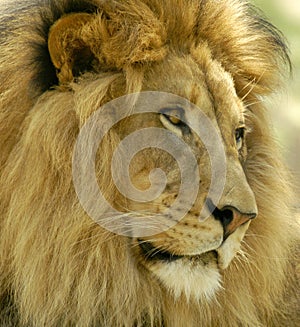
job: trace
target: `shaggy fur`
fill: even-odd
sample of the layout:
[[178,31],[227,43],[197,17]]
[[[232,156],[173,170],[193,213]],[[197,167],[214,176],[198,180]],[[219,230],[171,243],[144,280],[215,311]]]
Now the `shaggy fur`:
[[[141,326],[208,326],[236,327],[241,326],[296,326],[300,319],[297,286],[297,242],[299,226],[292,211],[292,196],[287,182],[288,178],[270,128],[269,118],[261,99],[270,95],[279,85],[281,74],[289,62],[284,42],[279,32],[245,1],[231,0],[126,0],[122,1],[76,0],[26,1],[1,2],[0,31],[0,244],[0,326],[79,326],[126,327]],[[212,57],[232,78],[237,94],[247,109],[245,115],[249,133],[247,139],[248,156],[244,164],[244,171],[256,198],[259,214],[251,224],[243,242],[242,252],[244,257],[238,255],[228,268],[222,272],[222,288],[209,300],[198,301],[180,296],[176,299],[140,262],[128,238],[116,235],[104,230],[89,218],[78,203],[72,180],[72,152],[80,128],[88,117],[104,103],[123,94],[143,90],[152,69],[167,58],[179,58],[178,63],[191,54],[209,85],[212,78],[208,64]],[[55,58],[51,60],[47,44],[50,27],[64,14],[77,12],[92,14],[93,18],[88,28],[82,28],[81,39],[90,45],[89,51],[82,53],[88,64],[77,60],[68,75],[56,74]],[[98,168],[100,173],[99,182],[106,190],[107,197],[113,199],[115,190],[108,176],[101,173],[109,163],[108,159],[119,136],[112,131],[102,148]],[[171,85],[165,85],[165,91],[172,91]],[[178,80],[182,78],[179,67]],[[158,77],[161,84],[164,77]]]

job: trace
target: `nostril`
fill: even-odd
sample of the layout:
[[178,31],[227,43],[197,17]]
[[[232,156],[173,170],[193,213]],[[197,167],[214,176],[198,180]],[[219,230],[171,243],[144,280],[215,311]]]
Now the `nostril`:
[[206,203],[206,204],[214,218],[218,220],[219,220],[223,227],[224,231],[224,238],[226,238],[232,233],[240,226],[246,223],[250,220],[256,217],[257,213],[244,213],[232,206],[225,206],[220,209],[218,208],[210,201],[210,202]]
[[225,209],[221,210],[216,207],[215,208],[212,213],[212,214],[215,218],[221,222],[224,229],[225,231],[226,229],[226,228],[232,221],[234,217],[233,212],[233,211],[229,209]]
[[221,221],[224,228],[226,229],[227,226],[232,222],[233,218],[233,213],[230,209],[220,210],[221,216]]
[[207,199],[206,201],[206,205],[211,214],[215,219],[219,220],[223,227],[224,231],[224,237],[227,237],[232,233],[240,226],[244,224],[250,220],[256,217],[257,214],[256,214],[254,210],[250,213],[246,213],[242,212],[238,209],[232,205],[228,205],[224,206],[220,209],[215,206],[211,199]]

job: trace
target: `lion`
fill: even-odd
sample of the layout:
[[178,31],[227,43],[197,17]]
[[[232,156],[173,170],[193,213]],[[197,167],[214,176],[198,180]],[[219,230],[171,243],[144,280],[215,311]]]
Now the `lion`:
[[[299,322],[299,266],[297,259],[300,229],[293,207],[293,197],[288,174],[272,131],[269,114],[263,102],[281,86],[282,77],[289,69],[290,63],[283,35],[247,1],[231,0],[212,1],[200,0],[68,0],[34,1],[24,0],[20,2],[1,2],[0,33],[0,141],[1,145],[0,178],[0,229],[0,326],[73,326],[142,327],[219,326],[296,326]],[[141,96],[150,92],[173,95],[174,102],[159,98],[157,112],[145,112],[127,116],[112,126],[102,139],[96,152],[94,170],[97,184],[108,204],[126,220],[120,220],[129,231],[124,233],[109,229],[103,222],[115,221],[107,205],[99,204],[100,221],[94,220],[81,203],[74,181],[74,155],[82,130],[99,109],[102,114],[96,129],[100,131],[113,120],[114,110],[106,112],[102,108],[120,98],[133,95],[128,104],[130,111]],[[151,172],[157,168],[164,171],[166,183],[160,194],[146,202],[126,197],[115,185],[111,168],[117,146],[133,133],[151,128],[168,136],[160,139],[162,146],[169,138],[188,147],[196,161],[185,168],[198,174],[196,194],[192,202],[187,196],[177,208],[180,217],[165,213],[178,199],[182,173],[174,157],[162,148],[150,146],[136,153],[132,158],[129,169],[130,181],[141,193],[151,188]],[[190,113],[192,106],[208,118],[221,141],[225,160],[225,180],[218,203],[208,195],[213,176],[212,160],[208,150],[209,142],[215,147],[212,133],[205,142],[191,126],[195,124]],[[166,228],[150,230],[152,217],[159,217]],[[131,217],[142,224],[130,225]],[[98,201],[90,192],[90,203]],[[184,213],[182,206],[191,205]],[[117,171],[122,162],[117,160]]]

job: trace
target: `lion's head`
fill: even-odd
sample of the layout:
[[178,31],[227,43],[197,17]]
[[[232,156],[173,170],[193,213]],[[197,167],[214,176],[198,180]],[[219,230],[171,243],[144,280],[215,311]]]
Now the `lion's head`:
[[[215,1],[140,1],[96,1],[53,1],[48,5],[26,6],[18,12],[18,22],[9,23],[4,19],[8,32],[2,34],[1,49],[1,119],[0,123],[3,154],[1,161],[1,182],[7,186],[1,192],[1,286],[0,293],[7,303],[2,320],[39,326],[186,326],[258,326],[285,323],[285,314],[292,318],[290,306],[282,301],[287,272],[291,272],[289,252],[295,239],[290,203],[290,193],[262,101],[277,86],[282,66],[288,59],[284,42],[275,28],[260,17],[248,3],[233,0]],[[166,181],[160,192],[144,201],[122,194],[122,190],[115,185],[116,179],[125,180],[125,189],[148,195],[156,182]],[[90,151],[91,137],[107,129],[91,161]],[[94,171],[97,187],[103,194],[102,202],[98,203],[97,192],[87,183],[90,170]],[[115,156],[118,145],[135,133],[137,138],[130,140],[129,146]],[[130,147],[141,141],[145,147],[130,157]],[[124,178],[123,163],[129,157],[128,176]],[[186,178],[186,194],[181,198],[181,186]],[[141,102],[147,109],[142,112],[135,111]],[[177,160],[185,162],[183,171]],[[284,306],[281,311],[275,310],[278,305]]]

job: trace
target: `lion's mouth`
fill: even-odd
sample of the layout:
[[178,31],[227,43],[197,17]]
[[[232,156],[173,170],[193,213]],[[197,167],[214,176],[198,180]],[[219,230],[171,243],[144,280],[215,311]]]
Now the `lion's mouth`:
[[166,261],[170,262],[175,261],[184,257],[183,255],[179,255],[173,254],[172,253],[165,250],[158,249],[155,247],[149,242],[144,242],[139,240],[139,245],[142,251],[143,256],[148,260],[155,260]]
[[159,261],[172,262],[183,258],[188,259],[194,261],[196,260],[203,261],[204,265],[205,264],[209,263],[207,261],[213,257],[216,260],[218,256],[217,251],[214,250],[200,254],[194,255],[180,255],[172,253],[166,250],[159,249],[155,247],[149,242],[142,241],[138,240],[139,244],[139,246],[145,259],[149,261]]

